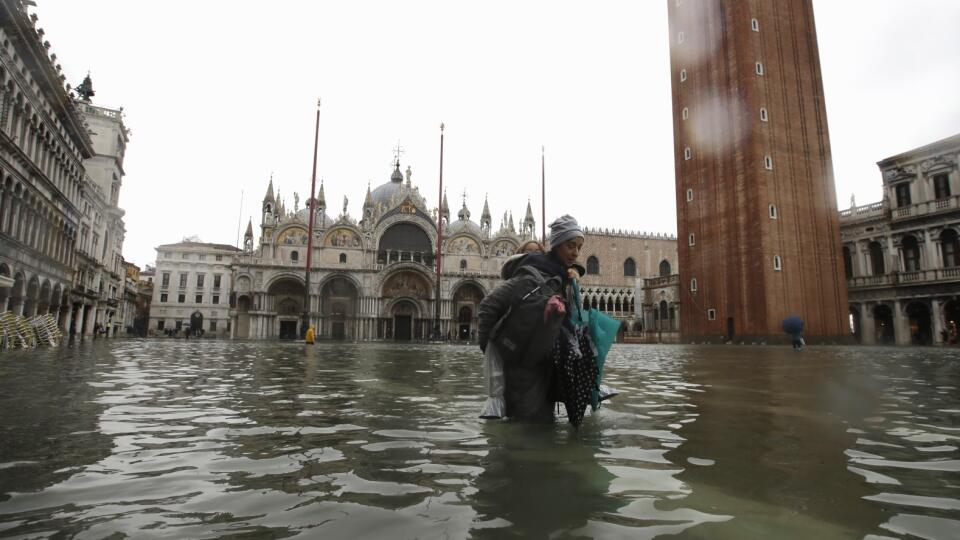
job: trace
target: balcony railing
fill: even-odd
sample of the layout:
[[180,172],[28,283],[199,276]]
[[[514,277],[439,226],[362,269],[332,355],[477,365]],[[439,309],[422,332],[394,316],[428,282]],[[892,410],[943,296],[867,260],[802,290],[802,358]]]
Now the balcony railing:
[[653,288],[679,284],[679,274],[672,274],[674,275],[652,278],[645,278],[643,281],[643,288]]
[[873,288],[887,286],[924,284],[929,283],[960,281],[960,267],[951,267],[949,268],[920,270],[916,271],[895,273],[873,276],[857,276],[847,280],[849,289],[866,288]]
[[913,217],[923,216],[947,212],[960,208],[960,195],[955,195],[945,198],[922,202],[897,208],[893,210],[893,221],[905,219]]
[[851,221],[878,216],[882,216],[885,212],[885,208],[882,202],[877,202],[866,205],[839,211],[839,216],[841,221]]

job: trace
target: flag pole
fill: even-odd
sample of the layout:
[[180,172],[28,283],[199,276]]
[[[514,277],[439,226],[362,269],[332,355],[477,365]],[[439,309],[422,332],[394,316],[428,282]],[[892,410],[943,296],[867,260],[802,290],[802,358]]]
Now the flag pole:
[[546,241],[545,230],[545,157],[545,148],[543,145],[541,148],[541,203],[541,228],[542,232],[541,237],[541,244],[545,245]]
[[300,333],[301,338],[305,337],[310,321],[310,300],[312,247],[315,213],[315,192],[316,170],[318,147],[319,121],[320,117],[320,100],[318,97],[316,114],[315,133],[311,186],[309,201],[309,212],[308,225],[307,248],[305,271],[305,286],[302,317]]
[[444,123],[440,124],[440,155],[438,205],[437,210],[437,233],[436,262],[436,279],[435,294],[434,327],[433,331],[435,339],[439,340],[441,331],[440,325],[441,307],[441,273],[442,267],[441,248],[443,224],[443,166],[444,132]]

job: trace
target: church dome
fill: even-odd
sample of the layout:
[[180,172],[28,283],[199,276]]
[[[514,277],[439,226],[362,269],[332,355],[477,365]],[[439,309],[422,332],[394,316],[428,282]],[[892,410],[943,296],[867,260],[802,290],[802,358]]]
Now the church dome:
[[413,201],[421,206],[426,207],[426,202],[416,189],[410,187],[409,180],[405,186],[403,174],[399,169],[400,165],[398,161],[388,183],[380,185],[371,191],[371,200],[375,207],[382,205],[388,209],[395,204],[400,202],[409,195]]
[[448,235],[452,235],[462,233],[472,234],[478,237],[482,236],[482,231],[480,225],[470,220],[470,216],[471,214],[465,203],[458,213],[458,220],[451,223],[447,226],[447,231]]

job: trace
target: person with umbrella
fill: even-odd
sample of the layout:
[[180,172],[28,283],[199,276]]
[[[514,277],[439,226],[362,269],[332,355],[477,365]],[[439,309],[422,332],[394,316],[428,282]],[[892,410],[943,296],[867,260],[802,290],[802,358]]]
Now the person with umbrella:
[[802,350],[804,343],[802,335],[804,324],[803,320],[797,316],[789,316],[783,320],[783,331],[791,335],[792,341],[792,345],[795,350]]

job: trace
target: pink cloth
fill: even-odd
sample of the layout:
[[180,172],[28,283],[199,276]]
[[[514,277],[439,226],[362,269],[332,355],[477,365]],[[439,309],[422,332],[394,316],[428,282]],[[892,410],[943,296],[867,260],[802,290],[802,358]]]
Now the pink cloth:
[[562,316],[566,314],[566,310],[562,300],[559,295],[555,295],[550,298],[545,306],[544,315],[544,322],[548,321],[552,316],[557,315]]

